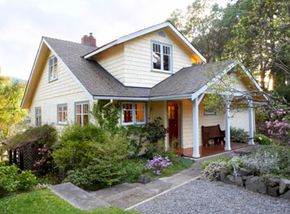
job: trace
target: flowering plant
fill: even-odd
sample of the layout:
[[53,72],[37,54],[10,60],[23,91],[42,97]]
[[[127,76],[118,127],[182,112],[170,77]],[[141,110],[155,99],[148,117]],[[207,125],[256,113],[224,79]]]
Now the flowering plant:
[[268,135],[275,138],[287,140],[285,138],[289,137],[290,126],[289,122],[289,118],[290,111],[280,108],[282,109],[278,109],[271,112],[269,120],[265,122],[267,130]]
[[162,169],[167,167],[171,165],[172,165],[172,163],[169,159],[168,157],[164,157],[163,159],[163,157],[159,155],[160,156],[154,156],[152,160],[148,160],[147,162],[146,169],[152,170],[155,174],[160,175]]

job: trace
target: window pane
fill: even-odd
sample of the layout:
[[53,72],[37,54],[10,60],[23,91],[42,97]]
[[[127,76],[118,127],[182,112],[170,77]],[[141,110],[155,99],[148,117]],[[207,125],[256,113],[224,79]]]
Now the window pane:
[[89,121],[88,119],[88,115],[84,115],[83,118],[83,125],[88,125]]
[[123,122],[126,123],[132,123],[133,121],[132,111],[133,105],[131,104],[123,104]]
[[156,69],[161,69],[161,58],[160,45],[156,44],[153,44],[152,60],[153,64],[153,68]]
[[83,104],[83,113],[87,114],[88,112],[88,104]]
[[60,110],[58,113],[58,120],[59,122],[63,122],[62,116],[62,112]]
[[144,122],[145,122],[145,104],[143,103],[138,103],[134,106],[136,106],[135,117],[136,115],[136,121],[137,123]]
[[81,125],[81,115],[77,115],[76,118],[76,123],[79,125]]
[[169,71],[170,69],[170,57],[168,55],[164,55],[163,58],[163,70]]
[[79,114],[81,113],[81,105],[79,104],[77,105],[76,106],[76,113]]

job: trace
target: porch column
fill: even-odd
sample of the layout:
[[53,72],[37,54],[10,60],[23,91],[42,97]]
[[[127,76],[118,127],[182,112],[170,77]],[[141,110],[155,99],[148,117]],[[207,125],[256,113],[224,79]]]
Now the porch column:
[[230,111],[231,99],[233,99],[229,96],[225,96],[224,98],[225,102],[225,150],[230,151],[231,149],[231,144],[230,127]]
[[193,156],[194,158],[198,158],[200,157],[199,146],[199,110],[198,106],[199,102],[197,97],[194,101],[193,99],[192,114],[193,132]]
[[249,139],[248,144],[250,145],[254,145],[254,109],[253,102],[252,98],[248,98],[248,104],[249,120]]

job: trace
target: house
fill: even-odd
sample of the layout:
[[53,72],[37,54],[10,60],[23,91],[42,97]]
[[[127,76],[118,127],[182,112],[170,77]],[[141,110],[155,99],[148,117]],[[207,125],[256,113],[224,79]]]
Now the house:
[[[225,150],[231,150],[230,133],[230,126],[241,128],[249,132],[249,144],[254,144],[253,135],[255,127],[254,120],[253,99],[261,89],[246,69],[239,61],[233,60],[210,63],[206,63],[206,60],[178,30],[169,22],[164,22],[122,37],[100,47],[96,47],[96,40],[91,34],[82,38],[81,44],[62,40],[44,37],[42,38],[22,102],[22,108],[29,109],[32,125],[38,126],[45,123],[52,124],[59,128],[74,123],[85,125],[91,120],[89,112],[95,102],[99,100],[105,100],[109,102],[122,101],[122,108],[120,125],[140,125],[152,120],[157,117],[161,117],[164,126],[170,128],[165,140],[166,149],[174,140],[178,140],[180,149],[185,153],[189,151],[191,156],[198,158],[201,152],[201,126],[220,125],[226,132]],[[207,94],[213,93],[210,87],[219,83],[224,75],[234,80],[234,93],[222,92],[226,105],[225,111],[206,111],[202,104]],[[235,98],[242,99],[248,103],[249,109],[235,109],[231,104],[235,102]]]

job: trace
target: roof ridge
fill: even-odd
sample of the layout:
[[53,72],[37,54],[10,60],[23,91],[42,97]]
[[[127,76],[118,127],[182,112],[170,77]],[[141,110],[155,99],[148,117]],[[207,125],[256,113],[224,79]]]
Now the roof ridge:
[[74,41],[67,40],[56,38],[46,36],[42,36],[43,39],[51,39],[60,41],[65,42],[72,43],[83,46],[87,47],[89,45],[85,45]]

